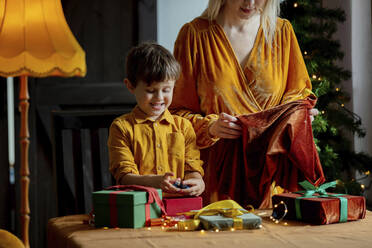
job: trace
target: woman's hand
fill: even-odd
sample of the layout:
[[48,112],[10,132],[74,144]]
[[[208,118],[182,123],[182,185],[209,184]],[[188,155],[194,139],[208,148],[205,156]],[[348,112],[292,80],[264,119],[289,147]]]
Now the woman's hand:
[[238,119],[235,117],[222,112],[219,116],[219,119],[212,124],[209,128],[209,133],[213,136],[221,138],[232,139],[239,138],[237,137],[241,136],[241,132],[242,128],[237,124]]
[[311,122],[313,122],[315,115],[316,117],[319,113],[318,109],[314,108],[313,108],[309,110],[309,113]]

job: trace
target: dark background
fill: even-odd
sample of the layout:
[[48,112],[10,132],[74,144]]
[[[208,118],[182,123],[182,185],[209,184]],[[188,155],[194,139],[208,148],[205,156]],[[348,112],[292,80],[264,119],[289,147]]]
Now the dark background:
[[[125,76],[124,64],[125,56],[130,48],[142,41],[156,40],[156,0],[61,0],[67,22],[75,37],[86,53],[87,75],[83,78],[66,78],[52,77],[40,79],[36,78],[29,78],[30,107],[29,112],[30,144],[29,156],[30,176],[30,187],[29,192],[31,216],[30,229],[30,247],[46,247],[46,227],[48,219],[57,216],[55,181],[53,174],[52,139],[51,128],[51,110],[84,110],[123,109],[132,106],[135,102],[133,97],[126,89],[122,81]],[[9,181],[9,171],[7,142],[6,79],[0,77],[0,228],[12,231],[20,237],[20,224],[19,211],[20,207],[19,170],[19,143],[18,139],[20,116],[18,109],[18,78],[14,79],[16,150],[16,187],[12,186]]]

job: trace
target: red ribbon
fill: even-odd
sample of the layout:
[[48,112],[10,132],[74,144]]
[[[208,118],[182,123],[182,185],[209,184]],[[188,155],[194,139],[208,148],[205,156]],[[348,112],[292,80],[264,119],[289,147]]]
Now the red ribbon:
[[144,191],[148,193],[148,200],[146,204],[145,205],[145,224],[146,226],[150,226],[151,222],[150,221],[151,217],[150,216],[150,205],[155,201],[160,208],[163,214],[166,215],[166,212],[163,203],[160,198],[158,192],[155,188],[137,185],[115,185],[117,186],[112,186],[104,189],[107,190],[113,190],[113,192],[111,192],[109,196],[110,214],[110,223],[111,227],[117,227],[118,225],[118,218],[117,203],[116,198],[117,200],[117,194],[121,192],[136,191]]

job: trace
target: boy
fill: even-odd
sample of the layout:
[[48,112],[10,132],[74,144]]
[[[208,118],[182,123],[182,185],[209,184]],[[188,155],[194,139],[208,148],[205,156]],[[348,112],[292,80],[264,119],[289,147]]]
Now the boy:
[[[180,66],[170,52],[158,44],[144,43],[131,49],[126,60],[127,77],[124,82],[131,93],[135,95],[137,104],[131,113],[125,114],[115,119],[111,125],[108,142],[110,161],[110,170],[118,184],[128,185],[133,184],[161,188],[164,192],[173,193],[180,193],[185,195],[198,196],[203,192],[205,187],[202,177],[204,173],[199,151],[196,145],[196,137],[191,123],[186,119],[179,116],[171,115],[167,108],[171,104],[175,82],[180,74]],[[176,187],[175,184],[182,180],[187,187]]]

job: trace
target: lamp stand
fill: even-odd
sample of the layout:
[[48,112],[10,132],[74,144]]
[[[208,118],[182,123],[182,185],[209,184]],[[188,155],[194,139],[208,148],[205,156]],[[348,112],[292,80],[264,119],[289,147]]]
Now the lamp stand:
[[20,76],[19,110],[21,113],[20,143],[21,165],[20,171],[21,181],[21,211],[20,209],[21,217],[21,226],[22,240],[26,248],[30,248],[29,241],[29,224],[30,220],[29,193],[29,185],[30,181],[29,176],[29,157],[28,155],[30,142],[29,137],[28,119],[29,103],[28,80],[27,76]]

